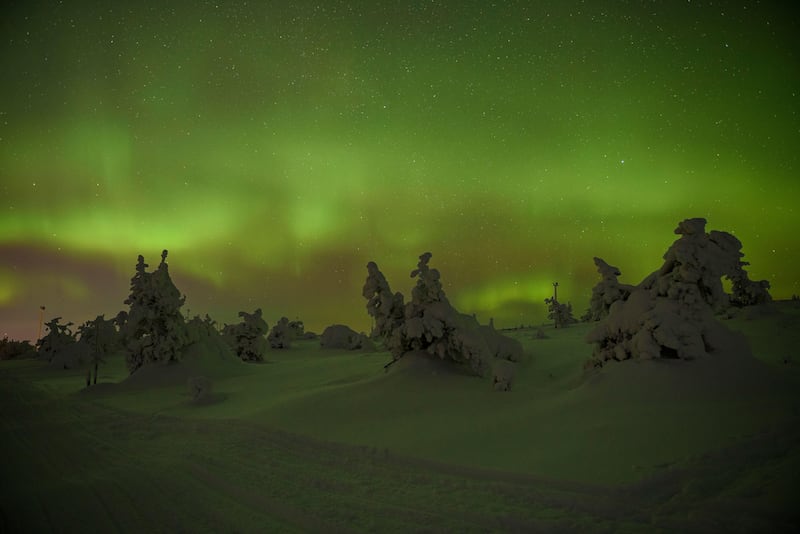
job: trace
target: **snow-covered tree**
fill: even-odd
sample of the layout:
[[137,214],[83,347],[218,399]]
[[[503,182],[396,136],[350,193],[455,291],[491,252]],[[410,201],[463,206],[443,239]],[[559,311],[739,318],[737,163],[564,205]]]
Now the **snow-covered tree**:
[[191,341],[189,337],[185,322],[180,310],[185,300],[171,280],[166,261],[168,250],[163,250],[161,257],[161,262],[155,271],[147,272],[147,266],[142,255],[138,257],[135,276],[131,279],[131,293],[124,303],[130,306],[122,331],[128,368],[131,373],[147,363],[179,361],[182,349]]
[[198,315],[196,315],[186,322],[190,341],[194,343],[206,341],[209,337],[216,337],[220,336],[220,332],[217,329],[217,322],[207,314],[202,318]]
[[367,267],[368,275],[362,293],[367,302],[366,306],[368,314],[374,319],[374,326],[370,336],[381,340],[392,350],[398,349],[402,346],[401,335],[402,326],[404,322],[405,310],[404,296],[399,292],[393,294],[389,284],[375,262],[368,262]]
[[770,284],[767,280],[753,281],[745,277],[733,278],[732,288],[731,303],[741,307],[768,303],[773,300],[769,292]]
[[555,328],[563,328],[578,321],[573,316],[571,303],[564,304],[557,301],[555,297],[546,298],[544,302],[548,305],[548,319],[553,320]]
[[263,361],[265,353],[267,349],[267,340],[264,338],[268,331],[268,325],[262,317],[262,311],[259,307],[252,314],[242,311],[238,315],[243,319],[239,324],[231,325],[225,325],[222,331],[223,338],[242,360],[251,362],[256,361]]
[[645,278],[639,285],[632,289],[627,299],[614,302],[609,309],[609,314],[587,336],[587,341],[594,344],[594,355],[589,365],[600,366],[607,360],[624,360],[630,358],[673,358],[690,359],[702,357],[713,351],[731,335],[715,318],[714,313],[726,310],[732,299],[724,292],[721,280],[723,276],[742,281],[741,242],[729,233],[717,231],[705,232],[706,219],[694,218],[681,221],[674,232],[680,236],[665,253],[662,267]]
[[581,319],[588,321],[598,321],[607,316],[610,308],[614,302],[627,299],[634,287],[627,284],[620,284],[617,277],[621,275],[619,268],[610,265],[602,259],[598,257],[594,257],[594,262],[602,279],[592,288],[592,296],[590,300],[590,306],[586,313]]
[[56,317],[45,323],[48,331],[44,337],[37,341],[39,357],[50,362],[54,359],[59,352],[63,351],[78,341],[75,334],[72,330],[73,323],[60,324],[62,317]]
[[274,349],[282,349],[291,347],[291,341],[295,338],[294,331],[287,317],[281,317],[277,323],[275,324],[267,337],[270,347]]
[[738,307],[742,307],[763,304],[771,302],[772,298],[769,292],[770,286],[769,281],[765,280],[756,281],[750,280],[747,271],[743,268],[750,263],[739,261],[739,268],[734,270],[734,272],[726,274],[726,278],[732,282],[732,293],[730,299],[731,304]]
[[292,339],[303,339],[305,335],[305,327],[303,322],[297,319],[293,321],[289,321],[288,326],[292,336]]
[[22,341],[10,339],[8,337],[4,337],[0,342],[0,360],[32,358],[36,356],[36,348],[27,340]]
[[503,358],[514,362],[521,357],[522,347],[517,341],[503,336],[488,326],[481,326],[473,316],[459,313],[449,302],[442,287],[439,270],[428,267],[432,254],[427,252],[420,256],[417,266],[411,273],[411,277],[417,279],[410,301],[403,306],[402,294],[392,294],[387,281],[374,262],[367,264],[368,274],[362,294],[367,300],[367,311],[375,320],[374,334],[383,340],[392,354],[395,361],[407,353],[415,351],[465,365],[475,374],[482,375],[490,370],[492,358]]
[[[89,386],[90,382],[96,384],[98,375],[99,363],[105,363],[104,357],[110,352],[116,349],[120,346],[119,334],[115,326],[116,322],[115,319],[105,320],[104,315],[99,315],[93,320],[87,321],[82,325],[78,329],[79,338],[78,343],[82,348],[82,352],[89,355],[90,368],[87,377],[87,386]],[[93,370],[93,380],[91,380],[91,374]]]

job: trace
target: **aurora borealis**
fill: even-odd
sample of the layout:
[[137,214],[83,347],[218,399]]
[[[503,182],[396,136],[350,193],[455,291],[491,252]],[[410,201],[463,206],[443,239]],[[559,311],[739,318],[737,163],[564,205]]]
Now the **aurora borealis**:
[[706,216],[709,229],[729,231],[741,239],[751,279],[769,279],[775,299],[800,293],[798,153],[800,148],[798,22],[794,9],[777,2],[459,2],[146,2],[15,2],[3,6],[0,100],[0,336],[34,339],[41,304],[48,314],[76,322],[122,310],[138,253],[154,268],[167,248],[172,278],[187,298],[183,314],[209,314],[220,322],[235,322],[237,311],[261,307],[271,327],[281,315],[301,318],[312,331],[340,321],[365,331],[370,326],[361,292],[368,260],[376,261],[394,289],[409,294],[418,254],[430,251],[454,306],[500,326],[541,323],[553,280],[559,282],[559,297],[583,313],[598,277],[591,258],[598,255],[622,270],[621,281],[634,284],[659,266],[680,219]]

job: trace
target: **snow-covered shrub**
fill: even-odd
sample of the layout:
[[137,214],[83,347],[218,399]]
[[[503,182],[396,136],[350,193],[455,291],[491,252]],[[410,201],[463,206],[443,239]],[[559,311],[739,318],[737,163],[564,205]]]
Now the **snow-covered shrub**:
[[500,391],[510,391],[512,387],[515,374],[515,364],[510,361],[502,359],[497,359],[493,361],[492,368],[492,385],[495,390]]
[[747,306],[752,306],[771,302],[772,298],[769,292],[770,284],[767,280],[753,281],[748,278],[746,272],[742,269],[742,273],[729,278],[732,280],[732,288],[731,303],[736,306],[742,307]]
[[189,394],[194,402],[200,402],[205,401],[211,398],[213,390],[213,385],[211,380],[204,376],[193,376],[188,379]]
[[242,360],[251,362],[256,361],[263,361],[265,353],[267,349],[267,340],[264,338],[268,331],[268,325],[262,317],[262,311],[259,307],[252,314],[242,311],[237,314],[242,318],[241,322],[235,325],[224,325],[222,332],[223,338]]

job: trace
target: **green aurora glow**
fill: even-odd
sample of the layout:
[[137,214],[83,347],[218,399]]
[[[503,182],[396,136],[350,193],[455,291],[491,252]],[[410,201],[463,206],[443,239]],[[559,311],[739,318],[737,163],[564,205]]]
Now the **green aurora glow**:
[[77,323],[98,314],[121,311],[138,253],[155,266],[163,247],[169,250],[172,276],[187,298],[185,309],[233,323],[237,311],[262,307],[271,326],[281,315],[302,318],[312,330],[340,321],[362,330],[370,327],[361,293],[368,260],[376,260],[394,288],[409,295],[409,274],[421,253],[430,250],[455,307],[502,326],[542,322],[552,281],[559,280],[559,295],[582,313],[597,277],[591,257],[599,256],[622,270],[625,283],[636,283],[658,266],[680,219],[706,216],[709,228],[730,231],[742,240],[752,279],[768,278],[776,299],[798,294],[798,188],[798,20],[792,8],[769,2],[590,2],[417,2],[387,6],[374,2],[176,3],[172,9],[155,2],[68,2],[13,2],[3,8],[0,113],[0,333],[30,340],[37,330],[39,305]]

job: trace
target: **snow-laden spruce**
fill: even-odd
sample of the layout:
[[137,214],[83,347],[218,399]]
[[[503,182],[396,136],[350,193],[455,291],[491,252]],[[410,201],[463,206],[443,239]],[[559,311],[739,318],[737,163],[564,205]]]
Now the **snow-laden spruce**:
[[161,257],[161,262],[155,271],[147,272],[147,266],[142,255],[138,256],[135,275],[131,280],[131,291],[129,296],[124,302],[130,306],[125,323],[121,329],[128,368],[131,374],[146,363],[179,361],[182,349],[190,343],[190,336],[180,309],[186,300],[171,280],[166,261],[168,250],[163,250]]
[[[427,355],[467,366],[473,373],[482,376],[495,367],[494,362],[498,358],[512,362],[519,361],[523,352],[521,344],[515,340],[502,335],[489,326],[480,325],[474,317],[458,312],[449,302],[442,287],[439,270],[428,267],[432,254],[427,252],[420,256],[417,266],[411,273],[411,277],[417,279],[410,302],[405,303],[402,293],[393,293],[388,283],[375,262],[369,262],[367,266],[368,274],[363,290],[363,295],[367,300],[366,310],[375,320],[373,336],[383,341],[396,361],[409,352],[421,352]],[[511,382],[510,371],[503,365],[502,377],[495,381],[499,389],[510,389]]]
[[[693,218],[682,221],[673,232],[681,236],[665,253],[663,265],[631,290],[627,298],[619,298],[610,305],[607,316],[587,336],[587,341],[594,344],[593,357],[586,365],[599,367],[609,360],[668,358],[692,359],[707,356],[730,338],[728,330],[715,318],[715,314],[725,313],[728,308],[746,303],[767,302],[771,299],[767,290],[769,286],[767,281],[751,282],[743,268],[747,263],[741,261],[741,242],[730,233],[718,231],[705,232],[706,219]],[[722,276],[734,281],[734,294],[730,296],[723,289]]]

